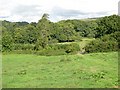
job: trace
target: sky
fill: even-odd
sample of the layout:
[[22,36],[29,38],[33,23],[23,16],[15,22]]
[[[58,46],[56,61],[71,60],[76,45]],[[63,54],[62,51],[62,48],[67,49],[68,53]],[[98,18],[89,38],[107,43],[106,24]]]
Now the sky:
[[89,18],[100,17],[107,16],[115,14],[118,14],[118,4],[119,0],[0,0],[0,20],[5,20],[15,22],[21,21],[34,22],[38,22],[41,18],[44,13],[48,13],[49,14],[49,18],[52,22],[56,22],[61,20],[72,19],[80,19]]

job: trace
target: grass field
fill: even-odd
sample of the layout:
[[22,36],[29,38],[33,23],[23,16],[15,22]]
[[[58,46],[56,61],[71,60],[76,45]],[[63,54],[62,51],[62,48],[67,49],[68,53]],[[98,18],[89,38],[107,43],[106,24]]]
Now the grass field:
[[41,56],[25,54],[13,54],[3,55],[3,59],[2,62],[3,66],[2,70],[3,76],[3,88],[16,88],[14,87],[21,88],[45,88],[49,88],[53,87],[58,88],[107,88],[113,88],[118,86],[118,53],[116,52],[111,52],[107,53],[97,53],[87,54],[82,55],[80,54],[76,55],[72,55],[52,56]]

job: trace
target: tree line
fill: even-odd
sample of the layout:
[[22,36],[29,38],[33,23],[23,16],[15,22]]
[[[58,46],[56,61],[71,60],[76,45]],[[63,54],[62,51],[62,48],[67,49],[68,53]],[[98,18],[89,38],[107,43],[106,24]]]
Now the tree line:
[[[42,18],[36,23],[37,22],[30,22],[32,23],[24,22],[11,22],[4,20],[5,21],[0,21],[2,22],[2,26],[0,26],[1,29],[2,27],[2,51],[4,52],[8,51],[23,50],[29,50],[43,52],[42,50],[48,50],[48,48],[52,50],[57,46],[57,50],[63,50],[68,53],[69,52],[75,51],[80,49],[75,49],[76,47],[78,48],[78,45],[70,45],[62,46],[57,45],[57,43],[70,42],[78,42],[82,40],[82,38],[86,37],[89,38],[96,38],[95,41],[92,42],[85,47],[86,52],[93,52],[100,51],[102,50],[97,50],[99,47],[99,45],[105,44],[109,47],[106,48],[112,48],[112,50],[115,50],[116,50],[118,41],[119,40],[118,35],[119,37],[120,26],[119,24],[120,16],[116,15],[107,16],[99,18],[97,18],[93,20],[92,19],[86,20],[75,20],[77,19],[71,20],[63,20],[55,23],[50,21],[49,19],[49,15],[47,14],[43,14]],[[109,41],[111,41],[108,43],[104,43],[104,42]],[[116,48],[113,49],[112,45]],[[71,50],[67,50],[68,47]],[[103,43],[102,44],[99,42],[103,42]],[[109,51],[108,49],[105,51]]]

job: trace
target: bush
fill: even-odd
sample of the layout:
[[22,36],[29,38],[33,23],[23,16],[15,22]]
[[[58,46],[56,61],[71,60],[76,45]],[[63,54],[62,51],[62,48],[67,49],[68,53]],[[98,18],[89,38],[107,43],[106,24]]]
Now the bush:
[[[9,51],[9,55],[10,53],[15,54],[35,54],[35,51],[31,50],[14,50],[10,52]],[[7,53],[6,51],[5,54]]]
[[65,52],[68,53],[73,53],[80,50],[80,49],[79,45],[75,43],[70,43],[72,44],[66,44],[64,47]]
[[51,56],[52,55],[62,55],[71,54],[75,54],[78,50],[79,52],[80,48],[78,44],[76,43],[72,43],[70,44],[53,44],[49,45],[44,49],[37,51],[36,54],[41,55]]
[[89,53],[92,52],[103,52],[116,51],[118,50],[118,44],[117,40],[114,39],[114,38],[106,36],[103,37],[99,39],[97,39],[91,42],[87,45],[86,44],[85,51]]
[[120,32],[118,31],[115,32],[111,34],[110,33],[110,37],[114,38],[115,39],[119,42],[120,42]]
[[5,52],[3,51],[8,51],[8,52],[13,50],[13,40],[12,36],[8,33],[5,33],[2,37],[2,51]]
[[74,54],[78,51],[80,50],[80,48],[78,44],[76,43],[73,43],[69,44],[52,44],[48,45],[44,48],[40,47],[42,48],[39,47],[38,51],[35,47],[35,45],[31,44],[15,44],[11,47],[13,47],[13,51],[12,49],[11,53],[24,54],[30,54],[45,55],[46,56],[59,55]]
[[76,43],[73,43],[69,44],[56,44],[48,45],[47,49],[52,50],[63,50],[67,53],[75,52],[80,50],[80,48],[78,44]]
[[35,45],[31,44],[14,44],[13,48],[14,46],[14,50],[34,50]]
[[59,55],[63,55],[67,54],[63,51],[65,50],[49,50],[43,49],[45,50],[37,51],[34,53],[38,55],[49,56],[53,56]]

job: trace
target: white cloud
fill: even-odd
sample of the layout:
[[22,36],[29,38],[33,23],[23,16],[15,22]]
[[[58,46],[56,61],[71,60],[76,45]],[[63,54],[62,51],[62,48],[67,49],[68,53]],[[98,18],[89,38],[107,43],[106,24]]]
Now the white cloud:
[[33,22],[33,21],[37,22],[41,17],[43,13],[49,13],[50,15],[50,20],[55,21],[57,21],[63,19],[76,19],[92,17],[96,17],[108,15],[117,14],[118,12],[118,1],[120,0],[1,0],[0,3],[0,19],[4,20],[3,19],[11,21],[24,21]]

